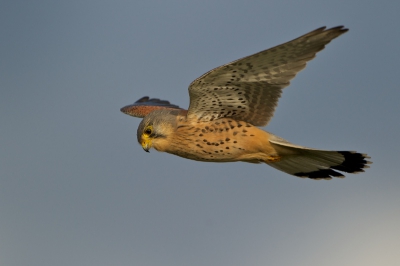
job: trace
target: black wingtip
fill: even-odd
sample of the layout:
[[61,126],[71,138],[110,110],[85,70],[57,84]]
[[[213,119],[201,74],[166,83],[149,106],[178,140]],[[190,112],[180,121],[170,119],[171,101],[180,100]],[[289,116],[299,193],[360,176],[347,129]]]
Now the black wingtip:
[[141,98],[134,103],[144,102],[147,102],[149,99],[149,97],[147,96],[145,96]]

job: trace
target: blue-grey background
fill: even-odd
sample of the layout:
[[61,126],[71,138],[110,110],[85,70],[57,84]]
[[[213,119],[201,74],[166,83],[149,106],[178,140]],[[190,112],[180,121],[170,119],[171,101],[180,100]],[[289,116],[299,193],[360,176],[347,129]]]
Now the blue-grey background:
[[[284,265],[309,266],[400,265],[400,192],[399,161],[400,109],[399,105],[400,23],[398,1],[295,1],[100,1],[35,1],[5,0],[0,6],[0,265],[60,266],[95,265],[185,266],[212,265]],[[136,141],[136,129],[140,121],[120,113],[119,109],[145,95],[165,99],[186,108],[189,100],[187,88],[191,81],[214,67],[290,40],[324,25],[330,26],[344,25],[351,30],[329,44],[285,90],[274,117],[266,129],[297,144],[323,149],[354,150],[371,154],[373,165],[366,173],[329,181],[311,181],[290,176],[267,166],[242,163],[217,164],[196,162],[157,152],[145,153]]]

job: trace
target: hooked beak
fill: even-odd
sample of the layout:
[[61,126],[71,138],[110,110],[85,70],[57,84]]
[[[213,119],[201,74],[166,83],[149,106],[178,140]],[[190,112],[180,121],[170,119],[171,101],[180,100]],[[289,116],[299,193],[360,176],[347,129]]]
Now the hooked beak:
[[151,147],[151,142],[149,141],[143,140],[141,144],[144,151],[149,152],[149,151]]

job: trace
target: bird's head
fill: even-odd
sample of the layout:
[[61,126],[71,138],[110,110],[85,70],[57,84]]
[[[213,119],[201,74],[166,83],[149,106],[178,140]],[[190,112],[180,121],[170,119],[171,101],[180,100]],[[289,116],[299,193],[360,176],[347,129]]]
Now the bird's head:
[[159,151],[166,151],[169,143],[168,138],[172,135],[176,128],[176,111],[166,110],[158,110],[152,112],[143,118],[137,130],[137,138],[139,143],[147,153],[153,147]]

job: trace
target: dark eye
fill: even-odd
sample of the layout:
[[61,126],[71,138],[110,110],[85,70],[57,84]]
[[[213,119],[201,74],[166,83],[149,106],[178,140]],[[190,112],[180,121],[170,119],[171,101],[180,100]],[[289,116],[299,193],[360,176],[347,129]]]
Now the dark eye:
[[146,129],[144,133],[148,135],[149,135],[153,132],[152,131],[149,127],[148,129]]

